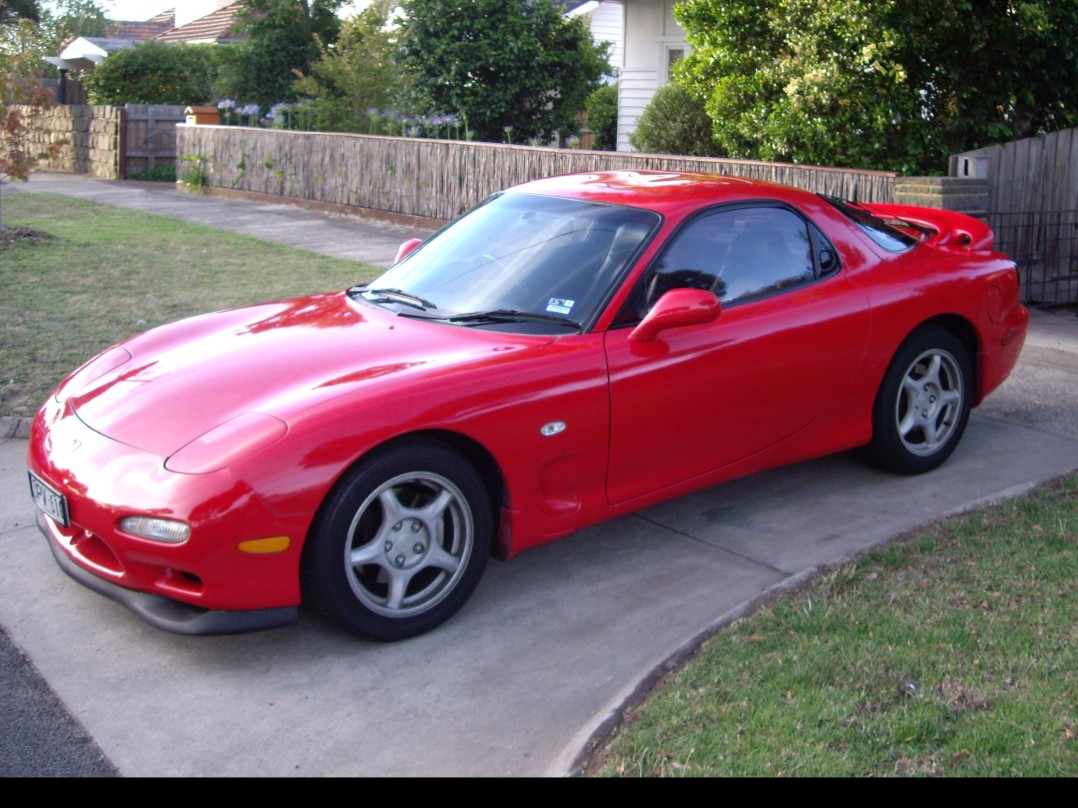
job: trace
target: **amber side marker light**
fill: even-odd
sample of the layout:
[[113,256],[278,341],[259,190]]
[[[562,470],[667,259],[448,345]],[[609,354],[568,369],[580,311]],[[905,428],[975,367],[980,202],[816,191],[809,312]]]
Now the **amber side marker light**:
[[289,548],[290,544],[290,537],[284,536],[250,540],[243,541],[238,544],[238,548],[243,552],[251,554],[270,554],[283,552]]

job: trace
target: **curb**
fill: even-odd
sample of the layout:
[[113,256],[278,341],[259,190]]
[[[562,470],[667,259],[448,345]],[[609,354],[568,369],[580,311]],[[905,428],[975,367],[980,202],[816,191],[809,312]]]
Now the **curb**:
[[0,439],[28,439],[29,437],[32,418],[28,417],[2,416],[0,419]]

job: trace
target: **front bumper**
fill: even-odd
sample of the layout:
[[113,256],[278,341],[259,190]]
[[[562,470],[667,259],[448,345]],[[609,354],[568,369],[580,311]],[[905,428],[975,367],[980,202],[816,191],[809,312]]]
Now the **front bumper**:
[[42,513],[38,513],[37,525],[48,541],[49,547],[57,563],[66,574],[88,588],[124,606],[150,624],[162,630],[185,635],[215,635],[241,633],[278,628],[296,623],[298,619],[298,607],[285,607],[257,610],[238,611],[210,610],[179,602],[160,595],[127,589],[97,576],[75,563],[61,548],[50,519]]
[[[89,429],[65,406],[51,400],[35,418],[28,447],[28,469],[66,501],[67,526],[42,513],[37,522],[61,568],[82,584],[122,604],[159,628],[185,634],[212,634],[257,630],[296,622],[300,598],[298,580],[299,558],[306,526],[269,508],[247,476],[227,470],[211,474],[193,475],[168,472],[164,459],[116,442]],[[175,545],[124,534],[119,521],[133,514],[180,520],[192,527],[191,538]],[[251,554],[243,549],[246,544],[272,536],[284,538],[284,550]]]

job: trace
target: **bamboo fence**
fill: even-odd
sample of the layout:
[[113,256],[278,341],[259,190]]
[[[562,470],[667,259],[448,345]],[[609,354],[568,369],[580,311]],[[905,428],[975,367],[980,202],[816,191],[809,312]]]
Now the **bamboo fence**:
[[271,130],[241,127],[180,125],[178,129],[178,158],[202,164],[207,186],[440,220],[451,220],[496,191],[534,179],[559,174],[615,169],[699,172],[762,179],[867,202],[892,201],[895,173],[851,170],[746,161],[576,150],[443,140]]

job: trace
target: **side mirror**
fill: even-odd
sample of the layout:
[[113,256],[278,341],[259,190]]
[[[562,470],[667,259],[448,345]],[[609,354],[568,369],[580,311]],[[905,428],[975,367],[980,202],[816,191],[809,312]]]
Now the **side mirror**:
[[413,252],[422,244],[422,240],[418,238],[414,238],[406,241],[401,244],[398,249],[394,261],[396,263],[401,261]]
[[654,340],[660,332],[671,328],[709,323],[715,321],[721,313],[721,302],[712,292],[696,289],[673,289],[664,294],[645,317],[628,336],[629,342],[649,342]]

